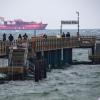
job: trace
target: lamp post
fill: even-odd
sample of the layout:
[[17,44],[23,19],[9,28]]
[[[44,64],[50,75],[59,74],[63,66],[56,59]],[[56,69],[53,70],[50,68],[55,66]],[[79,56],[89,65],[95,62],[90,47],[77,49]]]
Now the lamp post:
[[78,35],[79,33],[79,12],[77,10],[76,13],[78,16]]

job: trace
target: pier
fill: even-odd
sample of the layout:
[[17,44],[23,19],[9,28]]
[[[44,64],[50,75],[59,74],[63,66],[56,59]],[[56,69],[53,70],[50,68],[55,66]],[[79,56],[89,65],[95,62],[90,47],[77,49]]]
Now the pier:
[[[58,38],[55,36],[48,36],[47,38],[39,37],[33,37],[29,40],[23,41],[14,40],[13,42],[5,41],[0,41],[0,57],[6,57],[8,60],[8,66],[0,66],[0,73],[6,73],[10,78],[11,79],[13,75],[13,79],[16,79],[16,76],[18,76],[22,79],[23,79],[29,74],[27,73],[31,73],[35,79],[35,81],[38,81],[42,79],[42,78],[46,78],[46,73],[48,69],[57,68],[63,68],[61,67],[67,64],[73,64],[72,57],[72,49],[75,48],[91,48],[92,54],[90,54],[94,56],[95,45],[96,41],[96,37],[94,36],[86,36],[74,37],[76,36],[70,37],[64,37]],[[91,62],[94,62],[94,59],[93,61],[91,57]],[[90,55],[89,56],[90,58]]]
[[[62,20],[61,23],[60,33],[60,37],[54,36],[46,36],[44,37],[36,36],[36,31],[35,29],[34,37],[31,37],[31,39],[15,40],[11,42],[9,41],[0,41],[0,57],[4,58],[5,56],[8,60],[8,66],[0,66],[0,73],[4,73],[8,76],[8,80],[9,79],[15,80],[16,78],[18,79],[22,79],[29,78],[31,75],[31,79],[33,79],[37,82],[42,79],[45,78],[46,78],[48,70],[56,68],[63,68],[64,66],[67,67],[68,65],[75,64],[72,59],[73,56],[72,51],[75,48],[89,48],[91,49],[91,53],[88,55],[91,62],[88,63],[100,63],[100,56],[97,55],[100,55],[98,50],[99,44],[98,45],[96,41],[97,41],[96,36],[81,36],[79,30],[79,12],[76,12],[78,16],[78,19],[76,20],[68,20],[66,21]],[[65,24],[71,24],[69,25],[77,24],[78,29],[77,32],[77,36],[70,36],[70,33],[68,33],[65,37],[65,35],[62,30],[63,25],[67,25]],[[80,62],[86,64],[89,62]],[[78,65],[78,62],[77,63]]]
[[[47,63],[48,63],[49,67],[54,68],[59,68],[65,64],[67,64],[65,63],[71,64],[73,63],[72,58],[73,54],[72,56],[72,49],[75,48],[91,48],[92,55],[94,54],[94,50],[96,39],[96,37],[94,36],[81,36],[79,37],[64,37],[60,38],[54,37],[48,37],[47,39],[37,38],[32,38],[32,41],[34,41],[33,44],[33,51],[36,55],[38,59],[46,59]],[[35,47],[34,45],[35,43]]]

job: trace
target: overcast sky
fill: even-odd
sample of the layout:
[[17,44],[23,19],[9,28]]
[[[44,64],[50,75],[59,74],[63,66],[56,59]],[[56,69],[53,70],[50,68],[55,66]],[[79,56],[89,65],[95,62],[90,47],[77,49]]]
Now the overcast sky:
[[[6,17],[4,18],[7,19],[23,19],[27,21],[35,21],[39,22],[41,21],[45,23],[48,23],[47,29],[52,28],[59,28],[60,26],[60,21],[63,20],[76,20],[77,18],[76,10],[80,12],[80,28],[100,28],[100,0],[0,0],[0,16]],[[76,28],[76,26],[72,25],[71,28]],[[69,28],[69,26],[66,26],[66,28]]]

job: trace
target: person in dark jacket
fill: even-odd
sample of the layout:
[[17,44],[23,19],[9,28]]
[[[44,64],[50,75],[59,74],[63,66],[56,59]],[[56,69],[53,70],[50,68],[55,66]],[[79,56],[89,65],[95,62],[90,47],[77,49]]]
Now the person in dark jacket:
[[21,34],[19,34],[18,39],[18,40],[22,40],[22,38]]
[[14,39],[14,38],[11,33],[10,36],[8,38],[11,43]]
[[70,37],[70,32],[67,32],[66,35],[66,37]]
[[4,32],[3,37],[3,41],[6,41],[6,34]]
[[43,38],[47,39],[47,35],[45,34],[44,33]]
[[26,33],[23,35],[24,40],[27,40],[28,37]]

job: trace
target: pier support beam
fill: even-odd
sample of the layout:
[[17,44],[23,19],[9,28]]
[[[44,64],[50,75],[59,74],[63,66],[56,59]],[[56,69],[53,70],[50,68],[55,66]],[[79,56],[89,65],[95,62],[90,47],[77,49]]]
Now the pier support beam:
[[48,70],[49,69],[57,67],[57,55],[56,50],[52,50],[50,51],[45,51],[44,54],[44,58],[46,61],[48,66]]
[[41,52],[37,52],[36,55],[36,57],[38,60],[42,58],[42,53]]
[[94,48],[95,49],[93,45],[92,50],[92,55],[94,55],[94,50],[95,52]]
[[62,64],[61,53],[61,49],[57,49],[59,50],[56,50],[56,52],[57,58],[56,56],[57,64],[57,68],[61,68]]
[[56,68],[60,68],[61,64],[61,50],[59,48],[58,50],[44,51],[44,59],[46,60],[48,67],[47,69]]
[[93,55],[92,63],[95,63],[94,55],[95,49],[94,45],[91,49],[92,49],[92,57]]
[[47,69],[50,69],[51,65],[50,59],[50,55],[49,51],[44,51],[44,58],[47,64]]
[[56,50],[51,50],[53,51],[50,51],[51,58],[51,62],[52,68],[57,68],[57,57]]
[[63,62],[64,64],[69,63],[67,64],[72,64],[72,48],[64,48],[63,51]]
[[46,51],[42,52],[44,53],[40,52],[38,52],[37,55],[37,59],[44,59],[46,62],[48,66],[47,69],[58,68],[63,68],[61,67],[67,63],[68,64],[72,64],[72,48],[63,48],[61,49]]

